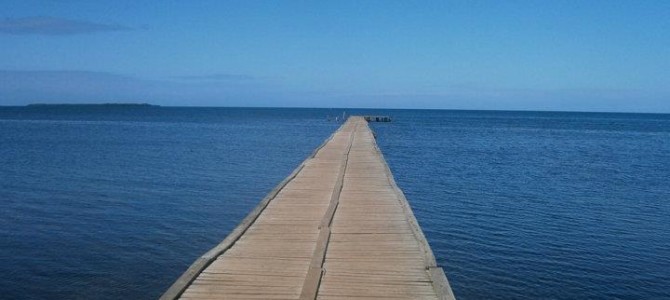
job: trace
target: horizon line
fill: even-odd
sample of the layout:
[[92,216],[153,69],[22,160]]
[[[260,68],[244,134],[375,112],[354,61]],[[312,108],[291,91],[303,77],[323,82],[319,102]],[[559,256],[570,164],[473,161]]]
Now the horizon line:
[[0,108],[5,107],[19,107],[58,106],[119,106],[159,108],[240,108],[263,109],[340,109],[344,110],[348,109],[353,110],[418,110],[441,111],[475,111],[498,112],[522,112],[557,113],[579,113],[624,114],[645,114],[668,115],[670,112],[626,111],[594,111],[564,110],[521,109],[475,109],[453,108],[400,108],[396,107],[392,108],[351,107],[315,107],[293,106],[219,106],[197,105],[166,105],[154,104],[146,102],[107,102],[105,103],[32,103],[21,105],[4,105],[0,104]]

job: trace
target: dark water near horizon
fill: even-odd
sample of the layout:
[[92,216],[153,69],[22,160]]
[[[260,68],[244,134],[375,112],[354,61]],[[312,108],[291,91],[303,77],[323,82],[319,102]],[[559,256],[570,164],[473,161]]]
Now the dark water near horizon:
[[[221,240],[265,195],[340,125],[326,118],[341,114],[343,110],[138,107],[0,107],[0,299],[155,299],[198,257]],[[394,122],[372,124],[380,146],[401,188],[406,194],[439,262],[443,266],[458,299],[670,299],[670,115],[477,111],[375,110],[370,113],[392,115]]]

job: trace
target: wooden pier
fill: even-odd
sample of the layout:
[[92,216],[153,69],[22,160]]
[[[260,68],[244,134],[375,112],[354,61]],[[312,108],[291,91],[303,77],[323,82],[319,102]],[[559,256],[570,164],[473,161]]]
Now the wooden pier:
[[291,174],[263,199],[259,205],[217,246],[198,259],[165,293],[160,299],[417,299],[455,299],[443,270],[436,263],[434,256],[402,192],[397,186],[366,122],[362,117],[351,117],[335,133]]

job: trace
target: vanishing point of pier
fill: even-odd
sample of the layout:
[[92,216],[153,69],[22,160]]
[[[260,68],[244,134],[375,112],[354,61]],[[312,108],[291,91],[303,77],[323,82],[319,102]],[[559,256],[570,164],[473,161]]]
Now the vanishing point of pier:
[[219,244],[194,262],[189,268],[163,295],[162,299],[442,299],[455,299],[443,270],[436,263],[434,256],[402,192],[397,186],[364,117],[350,117],[336,132],[292,173],[270,192],[252,212]]

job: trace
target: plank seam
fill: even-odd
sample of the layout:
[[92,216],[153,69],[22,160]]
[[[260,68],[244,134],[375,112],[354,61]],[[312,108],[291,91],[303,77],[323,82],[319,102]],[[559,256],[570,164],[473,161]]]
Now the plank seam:
[[325,214],[319,227],[320,231],[307,274],[300,295],[300,300],[316,299],[320,285],[321,279],[324,273],[323,265],[328,246],[331,233],[330,226],[339,203],[339,199],[344,183],[344,176],[346,172],[348,161],[348,157],[352,147],[354,138],[358,125],[357,123],[350,135],[349,143],[339,170],[337,182],[332,194],[329,207]]

